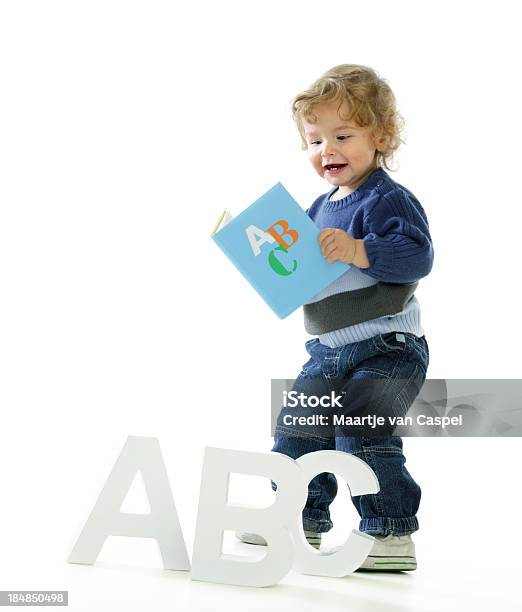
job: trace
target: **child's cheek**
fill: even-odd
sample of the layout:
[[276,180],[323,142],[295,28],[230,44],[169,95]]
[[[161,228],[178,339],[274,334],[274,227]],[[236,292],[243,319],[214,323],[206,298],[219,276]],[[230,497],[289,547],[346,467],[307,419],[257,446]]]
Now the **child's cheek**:
[[317,155],[310,160],[314,168],[321,177],[324,177],[325,172],[323,166],[322,168],[322,163],[320,158]]

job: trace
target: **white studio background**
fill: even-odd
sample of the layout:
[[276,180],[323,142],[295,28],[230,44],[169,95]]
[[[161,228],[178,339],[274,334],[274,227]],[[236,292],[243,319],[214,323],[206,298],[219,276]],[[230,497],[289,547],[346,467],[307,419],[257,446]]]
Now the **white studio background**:
[[[391,83],[407,125],[407,141],[396,156],[401,169],[391,175],[417,194],[430,219],[436,254],[435,268],[418,290],[431,356],[430,378],[516,378],[520,376],[519,275],[520,222],[519,161],[521,90],[519,76],[520,37],[515,2],[453,2],[264,2],[46,1],[4,0],[0,5],[0,475],[0,589],[67,588],[66,579],[44,584],[23,578],[28,564],[62,569],[66,550],[128,434],[157,436],[161,441],[189,551],[192,543],[204,446],[269,451],[269,379],[295,376],[306,359],[301,312],[279,322],[208,237],[222,208],[239,211],[280,180],[304,207],[328,188],[309,166],[290,115],[290,98],[330,67],[340,63],[370,64]],[[480,555],[515,560],[510,518],[519,510],[520,494],[510,490],[521,447],[518,439],[431,440],[406,440],[408,465],[424,489],[418,548],[425,560],[446,545],[452,561],[471,561]],[[498,528],[507,531],[507,540],[487,533]]]

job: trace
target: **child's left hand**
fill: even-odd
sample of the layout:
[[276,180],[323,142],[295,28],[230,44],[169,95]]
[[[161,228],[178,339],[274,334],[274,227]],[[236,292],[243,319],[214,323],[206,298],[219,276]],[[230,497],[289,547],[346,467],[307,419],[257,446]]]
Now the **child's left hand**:
[[354,238],[344,230],[336,228],[328,228],[321,231],[319,235],[319,240],[322,253],[330,264],[338,260],[348,264],[354,264],[359,267],[364,268],[370,267],[369,265],[363,240],[358,240]]

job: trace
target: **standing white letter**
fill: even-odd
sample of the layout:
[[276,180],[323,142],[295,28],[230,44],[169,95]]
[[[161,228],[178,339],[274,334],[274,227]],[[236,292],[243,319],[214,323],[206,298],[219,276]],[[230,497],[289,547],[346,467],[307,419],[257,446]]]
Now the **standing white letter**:
[[[278,453],[258,453],[212,448],[207,448],[205,452],[192,564],[191,579],[220,583],[260,587],[275,584],[285,576],[292,566],[294,549],[289,529],[301,520],[301,512],[307,497],[307,486],[302,477],[300,468],[293,459]],[[227,503],[229,475],[237,472],[267,477],[278,483],[276,502],[267,508],[255,508]],[[251,532],[261,535],[267,542],[266,555],[259,561],[253,561],[240,556],[222,554],[223,533],[226,529]]]
[[[322,576],[343,577],[353,572],[359,567],[370,552],[373,546],[374,538],[354,529],[343,546],[334,551],[332,550],[321,552],[314,550],[307,544],[303,531],[302,520],[292,525],[292,534],[296,548],[293,568],[302,573]],[[373,494],[379,492],[379,484],[375,474],[368,464],[354,456],[340,451],[330,450],[311,452],[300,457],[295,462],[301,467],[303,481],[307,484],[317,475],[324,472],[335,472],[344,478],[349,486],[351,495]]]
[[[68,563],[94,564],[107,537],[112,536],[122,536],[152,538],[157,541],[163,561],[164,569],[175,570],[190,570],[190,565],[167,474],[158,441],[154,438],[129,436],[79,536],[76,541],[68,558]],[[120,511],[121,506],[139,470],[142,474],[151,510],[150,514],[127,514]]]

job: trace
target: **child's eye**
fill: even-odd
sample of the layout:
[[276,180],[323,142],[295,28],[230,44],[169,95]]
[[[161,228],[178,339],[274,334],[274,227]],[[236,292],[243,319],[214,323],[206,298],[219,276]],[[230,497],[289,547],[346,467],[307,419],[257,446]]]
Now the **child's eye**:
[[317,141],[313,141],[309,144],[311,145],[320,144],[320,141],[316,140]]
[[346,140],[352,137],[349,135],[341,135],[337,137],[339,141],[340,140]]

